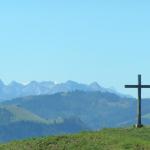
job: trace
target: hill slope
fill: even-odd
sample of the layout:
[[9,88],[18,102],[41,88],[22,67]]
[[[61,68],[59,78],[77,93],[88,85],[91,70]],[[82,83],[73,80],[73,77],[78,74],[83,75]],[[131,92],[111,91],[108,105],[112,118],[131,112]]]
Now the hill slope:
[[135,129],[131,128],[121,129],[106,129],[99,132],[87,132],[73,135],[61,136],[49,137],[25,140],[23,141],[14,142],[7,144],[0,145],[0,149],[7,150],[9,149],[14,150],[50,150],[48,149],[55,150],[64,150],[62,149],[69,150],[77,150],[81,149],[84,150],[127,150],[125,149],[132,150],[149,150],[150,148],[150,128]]
[[5,142],[9,141],[22,139],[34,137],[45,136],[56,135],[60,134],[74,133],[82,131],[88,129],[84,123],[79,119],[74,117],[66,119],[60,118],[59,118],[55,120],[47,120],[25,109],[18,106],[12,105],[2,105],[1,103],[0,108],[0,142]]
[[[86,125],[92,129],[96,130],[105,127],[109,128],[114,127],[120,127],[120,125],[132,124],[136,121],[134,119],[136,116],[136,100],[134,99],[127,98],[118,96],[118,95],[107,92],[106,93],[102,92],[92,92],[74,91],[76,92],[63,93],[59,93],[52,95],[47,95],[33,96],[14,99],[10,101],[5,101],[4,104],[12,105],[16,105],[21,107],[45,119],[54,119],[59,117],[64,118],[76,117],[81,119]],[[150,104],[146,104],[149,108],[147,109],[144,108],[143,110],[147,110],[144,114],[150,113],[149,112]]]
[[48,124],[48,121],[38,116],[23,108],[13,105],[0,105],[0,125],[5,124],[6,124],[22,121],[28,121],[35,122],[39,123]]

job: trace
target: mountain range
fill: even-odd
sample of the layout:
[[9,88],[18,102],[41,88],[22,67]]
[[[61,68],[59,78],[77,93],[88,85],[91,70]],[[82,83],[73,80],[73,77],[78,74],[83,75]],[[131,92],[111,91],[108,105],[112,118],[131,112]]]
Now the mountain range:
[[[65,83],[56,84],[53,82],[36,82],[34,81],[26,85],[23,85],[17,82],[13,82],[8,85],[4,85],[3,82],[0,82],[0,94],[1,98],[0,107],[0,142],[6,142],[12,140],[22,139],[32,137],[63,134],[70,133],[76,133],[81,131],[94,130],[98,130],[104,128],[130,126],[136,123],[136,117],[137,103],[136,99],[119,93],[113,90],[104,88],[100,86],[95,82],[89,85],[77,83],[72,81],[68,81]],[[150,99],[142,99],[142,120],[144,124],[150,124]]]
[[88,85],[88,84],[77,83],[77,82],[72,81],[68,81],[64,83],[58,83],[58,84],[54,82],[50,81],[46,81],[42,82],[33,81],[25,85],[14,81],[7,85],[4,84],[3,81],[0,80],[0,101],[8,100],[9,99],[13,99],[18,97],[22,97],[34,95],[48,95],[63,92],[81,91],[95,91],[106,92],[115,93],[121,96],[125,96],[121,94],[112,89],[106,88],[101,87],[97,82],[94,82]]

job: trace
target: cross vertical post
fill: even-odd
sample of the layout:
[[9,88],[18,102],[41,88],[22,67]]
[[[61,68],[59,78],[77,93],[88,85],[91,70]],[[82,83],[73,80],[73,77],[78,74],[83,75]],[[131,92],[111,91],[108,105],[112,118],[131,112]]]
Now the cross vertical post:
[[137,115],[137,121],[138,119],[137,127],[142,127],[141,120],[141,75],[138,75],[138,102]]

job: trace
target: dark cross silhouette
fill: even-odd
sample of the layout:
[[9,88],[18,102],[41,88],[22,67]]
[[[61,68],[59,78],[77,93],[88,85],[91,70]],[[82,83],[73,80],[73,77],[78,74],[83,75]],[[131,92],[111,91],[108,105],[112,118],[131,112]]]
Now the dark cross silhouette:
[[150,85],[142,85],[141,80],[141,75],[138,75],[138,85],[125,85],[125,88],[137,88],[138,90],[138,103],[137,107],[138,105],[137,110],[137,122],[136,126],[137,128],[141,128],[143,126],[141,122],[141,92],[142,88],[150,88]]

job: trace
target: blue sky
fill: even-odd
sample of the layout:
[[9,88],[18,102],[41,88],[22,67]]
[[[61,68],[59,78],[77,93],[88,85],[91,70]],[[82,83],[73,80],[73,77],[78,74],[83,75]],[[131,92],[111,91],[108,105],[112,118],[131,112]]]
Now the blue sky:
[[[67,80],[74,80],[79,82],[88,83],[95,81],[99,82],[102,86],[109,87],[113,87],[122,92],[135,95],[135,90],[123,89],[123,85],[127,83],[137,83],[137,74],[141,73],[143,76],[143,81],[150,84],[150,73],[149,69],[150,59],[150,8],[150,2],[147,0],[127,0],[123,1],[119,0],[78,0],[74,1],[68,0],[26,0],[22,1],[18,0],[6,0],[0,2],[0,78],[7,83],[13,80],[24,82],[35,80],[40,81],[47,80],[51,80],[59,82],[64,82]],[[150,92],[146,90],[145,95],[150,97]]]

